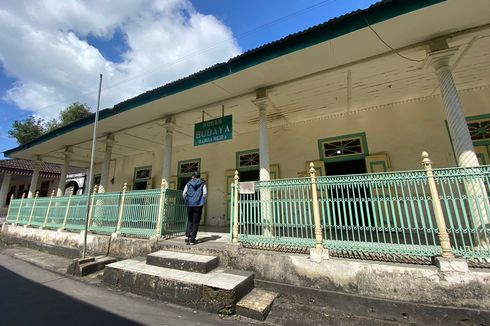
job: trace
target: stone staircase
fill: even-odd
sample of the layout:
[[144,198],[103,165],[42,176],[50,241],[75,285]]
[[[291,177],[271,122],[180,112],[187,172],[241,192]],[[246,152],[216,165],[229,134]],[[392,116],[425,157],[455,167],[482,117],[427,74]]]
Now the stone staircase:
[[[264,301],[264,299],[254,300],[254,292],[250,292],[254,286],[254,275],[250,272],[226,269],[219,266],[219,257],[161,250],[143,257],[139,257],[125,260],[106,265],[103,277],[104,283],[115,288],[155,299],[174,303],[213,313],[226,314],[235,314],[237,303],[248,294],[242,304],[248,307],[247,302]],[[251,312],[247,309],[238,308],[248,317],[264,319],[273,301],[274,295],[268,306],[264,311],[264,304],[259,305],[260,312]]]

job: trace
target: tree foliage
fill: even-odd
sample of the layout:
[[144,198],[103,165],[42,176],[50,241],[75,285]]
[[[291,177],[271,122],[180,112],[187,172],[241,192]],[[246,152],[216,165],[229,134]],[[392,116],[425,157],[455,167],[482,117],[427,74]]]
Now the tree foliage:
[[8,131],[9,137],[15,138],[20,145],[25,144],[41,136],[46,133],[74,122],[90,115],[91,113],[90,108],[85,104],[74,102],[60,112],[58,119],[54,118],[46,121],[43,119],[32,115],[23,120],[16,120],[13,122],[12,129]]
[[35,116],[30,116],[23,120],[16,120],[13,122],[12,129],[8,131],[9,137],[17,139],[17,142],[21,145],[25,144],[39,137],[45,133],[44,123],[43,119],[34,117]]

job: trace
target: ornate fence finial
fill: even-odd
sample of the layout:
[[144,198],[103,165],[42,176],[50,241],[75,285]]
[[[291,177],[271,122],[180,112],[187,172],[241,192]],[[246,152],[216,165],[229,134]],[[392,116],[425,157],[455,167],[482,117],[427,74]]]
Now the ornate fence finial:
[[163,178],[161,182],[161,189],[165,190],[169,188],[169,184],[165,178]]
[[124,182],[123,186],[123,190],[122,188],[123,192],[126,192],[128,187],[127,184],[127,182]]
[[314,176],[316,173],[316,169],[314,167],[314,163],[312,162],[310,162],[309,167],[310,165],[309,173]]
[[428,169],[432,169],[432,162],[429,157],[429,155],[428,153],[424,151],[421,156],[422,156],[423,159],[422,162],[423,167],[427,170]]

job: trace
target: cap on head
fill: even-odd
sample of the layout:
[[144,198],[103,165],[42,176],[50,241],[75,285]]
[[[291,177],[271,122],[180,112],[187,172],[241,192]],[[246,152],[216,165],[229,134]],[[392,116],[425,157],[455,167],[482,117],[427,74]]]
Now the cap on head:
[[195,170],[192,174],[192,177],[199,178],[200,178],[200,173],[196,171]]

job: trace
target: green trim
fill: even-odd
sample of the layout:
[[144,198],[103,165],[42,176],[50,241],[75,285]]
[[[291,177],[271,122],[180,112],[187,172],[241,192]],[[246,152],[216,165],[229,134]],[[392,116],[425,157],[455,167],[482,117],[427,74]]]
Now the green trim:
[[[354,160],[363,159],[364,157],[369,155],[367,140],[365,131],[364,132],[356,133],[326,138],[320,139],[317,141],[319,153],[319,157],[321,161],[326,162],[337,162]],[[362,152],[364,153],[360,154],[343,155],[335,157],[330,157],[328,158],[324,156],[323,143],[333,141],[345,139],[349,139],[352,138],[360,138],[361,142]]]
[[[95,112],[93,114],[85,118],[81,119],[63,127],[54,130],[50,132],[45,134],[38,138],[28,143],[9,150],[3,152],[6,157],[7,157],[16,152],[27,149],[34,146],[57,137],[65,134],[69,132],[83,127],[88,125],[92,125],[95,119]],[[99,112],[99,121],[107,118],[111,117],[114,113],[112,109],[105,109],[100,111]]]
[[[444,120],[449,139],[451,145],[452,151],[456,166],[458,165],[458,162],[455,153],[454,145],[452,139],[452,135],[451,135],[447,120]],[[481,120],[490,119],[490,114],[483,114],[479,115],[465,117],[466,122],[467,121],[476,121]],[[486,146],[490,145],[490,140],[472,140],[473,146]],[[490,153],[489,151],[489,155],[490,157]]]
[[465,118],[467,122],[468,121],[482,120],[486,120],[490,119],[490,114],[480,114],[482,115],[470,116]]
[[[470,121],[486,120],[490,120],[490,114],[482,114],[480,115],[466,117],[466,121],[472,122]],[[476,146],[483,146],[490,145],[490,139],[485,139],[483,140],[473,140],[473,145]]]
[[239,163],[240,161],[239,159],[240,155],[244,154],[259,153],[259,149],[250,149],[252,150],[248,150],[236,152],[236,170],[240,172],[245,171],[250,171],[259,170],[259,165],[255,166],[245,167],[240,167]]
[[186,160],[178,161],[177,168],[177,176],[180,177],[187,177],[192,175],[192,173],[188,173],[180,174],[180,170],[181,164],[186,163],[194,162],[198,162],[199,167],[199,171],[197,172],[200,172],[202,166],[201,165],[201,158],[194,158],[196,159],[192,159]]
[[383,168],[383,172],[387,172],[388,171],[387,162],[384,160],[380,160],[378,161],[371,161],[369,165],[370,169],[370,171],[375,171],[375,167],[378,165],[381,165]]
[[[117,104],[111,110],[107,109],[100,112],[99,121],[111,116],[137,107],[162,98],[176,94],[181,92],[221,78],[235,74],[246,69],[296,51],[366,28],[366,20],[370,24],[375,24],[430,6],[447,1],[448,0],[393,0],[388,2],[375,4],[366,9],[353,12],[330,20],[322,24],[288,36],[281,40],[276,41],[246,52],[224,63],[218,64],[202,71],[141,94],[133,98]],[[29,143],[4,152],[5,156],[9,156],[16,152],[23,150],[91,123],[89,117],[47,134]]]
[[340,17],[332,19],[318,26],[290,35],[283,39],[262,46],[231,59],[227,62],[219,64],[187,77],[155,89],[118,104],[113,108],[119,113],[148,103],[195,87],[236,73],[259,64],[275,59],[282,56],[353,32],[367,27],[366,21],[372,25],[436,4],[443,2],[448,0],[393,0],[386,3],[376,4],[364,10],[355,11]]
[[[136,167],[134,170],[133,184],[137,182],[139,182],[146,181],[151,179],[152,170],[152,166],[150,165],[151,166],[146,166]],[[150,176],[147,178],[141,179],[137,179],[136,176],[137,171],[142,170],[144,169],[149,169],[150,171]]]
[[449,139],[452,150],[453,157],[455,162],[455,165],[458,166],[457,158],[456,158],[454,146],[452,139],[452,138],[447,121],[448,120],[444,120]]

